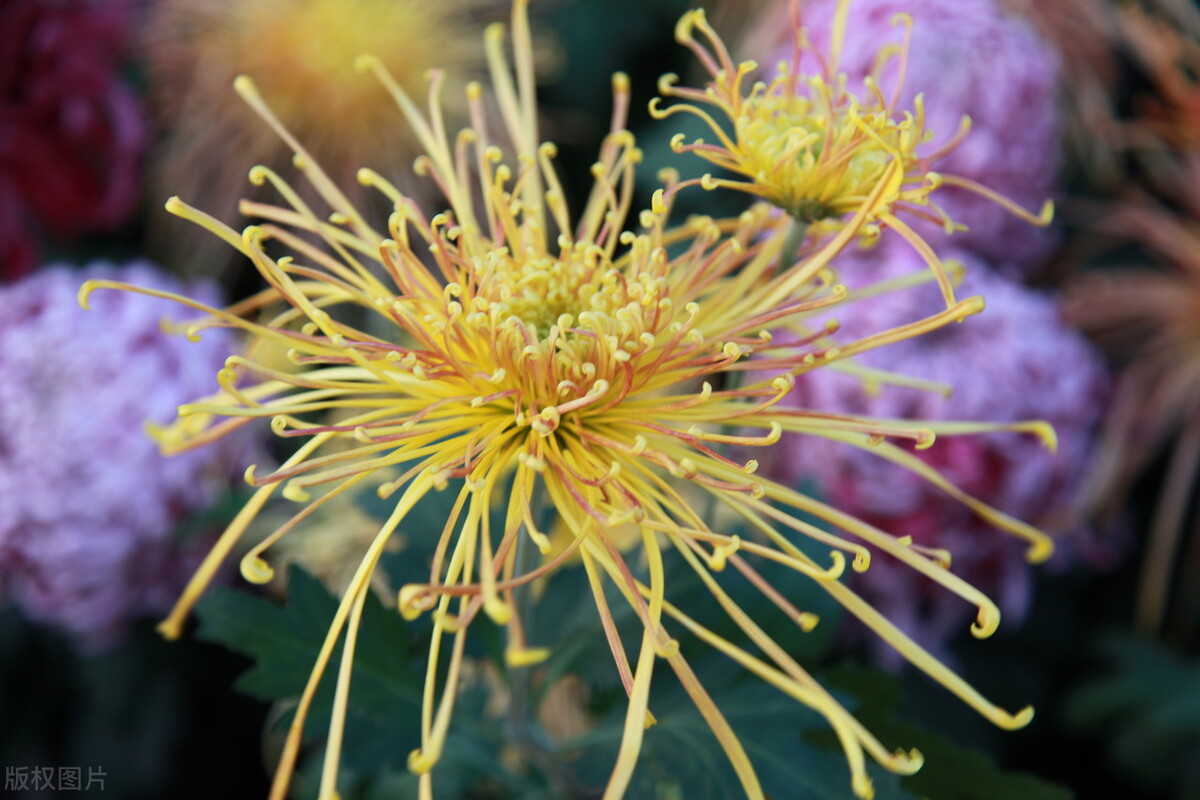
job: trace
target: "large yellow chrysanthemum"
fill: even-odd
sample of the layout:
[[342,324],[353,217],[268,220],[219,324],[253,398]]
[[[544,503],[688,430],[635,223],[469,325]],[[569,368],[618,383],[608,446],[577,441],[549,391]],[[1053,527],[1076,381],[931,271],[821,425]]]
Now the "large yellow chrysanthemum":
[[[871,796],[864,754],[898,773],[919,769],[920,754],[889,751],[748,616],[725,587],[724,571],[751,585],[806,630],[818,622],[767,583],[754,563],[769,560],[806,575],[918,666],[997,724],[1012,729],[1030,720],[1030,708],[1012,715],[991,704],[837,580],[848,563],[865,572],[876,549],[899,559],[979,607],[974,635],[988,637],[999,623],[996,605],[948,570],[948,556],[889,535],[799,492],[755,475],[756,461],[733,461],[729,452],[771,447],[785,430],[831,438],[905,465],[1030,544],[1031,561],[1049,555],[1045,536],[960,492],[892,439],[930,447],[935,437],[997,428],[973,423],[918,423],[835,416],[778,407],[798,375],[886,343],[921,334],[983,309],[975,296],[931,317],[836,348],[825,342],[828,326],[807,330],[805,318],[855,298],[832,279],[829,263],[868,223],[870,206],[859,206],[830,241],[781,259],[791,220],[759,205],[733,220],[694,219],[669,228],[669,189],[628,225],[639,151],[624,125],[629,82],[618,74],[612,128],[592,169],[595,185],[583,210],[571,215],[553,166],[554,146],[539,142],[531,41],[524,0],[516,0],[513,18],[514,71],[505,56],[503,28],[488,29],[485,48],[509,150],[500,148],[484,121],[482,86],[466,88],[472,128],[447,132],[439,105],[440,75],[434,73],[426,115],[373,56],[358,61],[391,91],[426,152],[417,166],[442,189],[451,207],[430,218],[375,171],[362,170],[359,182],[388,196],[394,208],[385,233],[372,228],[268,108],[249,79],[237,79],[236,90],[295,151],[295,165],[333,212],[315,212],[275,171],[256,167],[250,178],[274,185],[288,205],[244,204],[261,221],[240,234],[174,198],[167,209],[208,229],[249,257],[270,288],[225,311],[174,297],[209,314],[188,335],[216,325],[241,328],[254,344],[284,347],[293,366],[282,370],[249,356],[232,356],[219,376],[220,392],[181,408],[178,423],[158,433],[168,452],[198,446],[250,420],[268,418],[275,434],[304,442],[276,471],[245,476],[257,491],[211,552],[161,630],[171,638],[247,526],[276,491],[300,506],[295,516],[242,558],[242,575],[254,582],[271,578],[266,551],[300,521],[341,494],[369,485],[396,501],[347,588],[299,704],[270,796],[284,798],[314,693],[339,639],[344,637],[320,797],[334,798],[359,617],[381,552],[404,518],[424,496],[464,479],[437,543],[428,582],[399,590],[398,611],[413,620],[428,612],[433,632],[421,719],[422,746],[409,757],[424,797],[433,797],[432,774],[447,738],[470,623],[482,612],[508,629],[510,666],[535,664],[547,651],[527,646],[513,592],[573,557],[583,563],[629,702],[622,744],[604,798],[624,796],[648,724],[651,678],[660,661],[673,670],[722,744],[749,798],[765,796],[744,749],[678,649],[677,635],[696,636],[830,722],[846,752],[855,793]],[[704,628],[671,602],[661,560],[664,548],[677,550],[745,636],[737,643]],[[644,624],[640,650],[627,654],[605,597],[608,580]],[[716,530],[691,500],[699,492],[713,498],[756,532],[748,539]],[[532,510],[543,501],[554,507],[569,543],[554,553]],[[829,560],[818,564],[795,544],[803,538],[828,546]],[[110,282],[90,282],[80,296],[103,287],[166,294]],[[533,547],[543,556],[524,572],[517,552]],[[1053,438],[1041,422],[1003,427]],[[491,527],[489,508],[505,507],[503,528]]]

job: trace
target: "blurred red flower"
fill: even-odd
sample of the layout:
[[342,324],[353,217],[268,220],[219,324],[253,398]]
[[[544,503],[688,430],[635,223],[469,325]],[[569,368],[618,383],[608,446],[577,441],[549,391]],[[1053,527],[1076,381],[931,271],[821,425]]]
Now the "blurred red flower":
[[125,48],[130,6],[126,0],[6,0],[0,4],[0,277],[10,279],[31,269],[38,259],[37,232],[56,238],[115,228],[128,217],[138,197],[139,161],[146,134],[139,102],[133,91],[120,80],[118,70]]

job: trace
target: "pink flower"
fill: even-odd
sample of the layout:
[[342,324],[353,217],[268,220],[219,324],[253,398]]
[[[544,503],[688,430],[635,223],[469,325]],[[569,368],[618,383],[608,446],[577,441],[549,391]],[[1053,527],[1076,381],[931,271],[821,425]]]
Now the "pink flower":
[[132,617],[166,609],[208,543],[173,539],[172,530],[187,514],[211,503],[253,454],[244,436],[218,447],[166,458],[141,430],[143,421],[171,422],[177,405],[217,389],[214,377],[233,345],[222,331],[207,331],[198,344],[162,332],[160,322],[165,315],[178,316],[175,304],[126,293],[99,292],[91,300],[91,312],[80,308],[75,297],[84,279],[109,278],[217,301],[211,288],[179,286],[175,280],[141,263],[121,269],[99,263],[82,271],[50,267],[0,291],[0,509],[0,596],[7,594],[30,618],[61,627],[86,647],[101,647],[117,640]]
[[131,90],[118,79],[117,70],[123,55],[129,4],[124,0],[6,0],[0,4],[0,277],[13,278],[31,269],[36,260],[35,229],[60,238],[119,226],[135,207],[139,184],[139,162],[145,135],[139,104]]
[[[1108,384],[1100,360],[1080,334],[1061,321],[1057,301],[998,276],[973,257],[958,255],[968,268],[959,295],[982,294],[988,306],[983,313],[955,326],[863,354],[857,363],[953,387],[952,395],[887,384],[870,394],[858,378],[828,368],[799,377],[794,404],[812,410],[889,418],[1006,422],[1039,419],[1052,423],[1058,435],[1057,452],[1048,451],[1036,437],[1013,433],[940,438],[930,449],[914,452],[960,488],[1007,513],[1061,535],[1074,524],[1073,510]],[[964,506],[916,476],[871,453],[814,437],[796,438],[772,466],[775,476],[793,482],[811,479],[836,507],[899,536],[910,535],[916,544],[950,551],[953,570],[997,600],[1009,621],[1022,619],[1029,597],[1029,578],[1022,541],[1004,539]],[[882,556],[875,559],[858,589],[920,642],[935,649],[949,634],[963,630],[973,609],[901,565]],[[940,294],[932,284],[854,303],[851,314],[839,314],[836,340],[845,342],[928,315],[941,309]],[[920,257],[901,244],[853,254],[838,261],[844,277],[853,283],[911,274],[920,270]]]
[[[935,135],[923,152],[932,153],[957,133],[964,114],[972,119],[972,127],[963,144],[937,163],[938,170],[976,181],[1034,212],[1055,190],[1060,151],[1059,122],[1056,93],[1059,64],[1057,52],[1023,19],[1003,12],[996,0],[855,0],[850,5],[839,68],[849,76],[851,90],[862,95],[862,80],[873,70],[881,46],[902,41],[904,28],[892,24],[894,15],[904,12],[913,18],[912,43],[899,107],[912,110],[917,96],[923,95],[927,126]],[[972,250],[1002,263],[1012,273],[1027,272],[1053,248],[1056,237],[1052,231],[1034,229],[981,196],[947,185],[936,192],[935,200],[970,230],[956,233],[948,240],[932,225],[921,225],[921,232],[936,248],[948,245]],[[791,28],[786,3],[778,3],[780,10],[765,15],[747,44],[763,51],[746,53],[768,70],[791,53]],[[819,52],[828,53],[836,0],[808,0],[802,4],[801,21]],[[885,95],[891,92],[897,73],[894,58],[880,83]],[[804,64],[807,70],[816,70],[817,64]]]

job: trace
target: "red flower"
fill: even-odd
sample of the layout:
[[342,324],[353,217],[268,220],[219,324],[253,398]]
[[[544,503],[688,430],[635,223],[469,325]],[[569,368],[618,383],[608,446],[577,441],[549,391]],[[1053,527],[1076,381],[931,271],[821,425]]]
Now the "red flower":
[[139,104],[133,92],[118,79],[117,68],[123,55],[129,7],[125,0],[8,0],[0,5],[0,276],[11,278],[29,270],[36,260],[35,230],[57,238],[113,228],[126,220],[137,198],[139,163],[145,132]]

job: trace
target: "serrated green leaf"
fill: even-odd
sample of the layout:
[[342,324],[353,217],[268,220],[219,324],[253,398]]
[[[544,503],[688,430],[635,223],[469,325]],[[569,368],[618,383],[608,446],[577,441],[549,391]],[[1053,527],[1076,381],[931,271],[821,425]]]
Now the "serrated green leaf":
[[315,581],[299,570],[293,570],[290,582],[290,604],[283,607],[265,598],[223,587],[210,592],[197,604],[196,615],[200,622],[197,638],[221,644],[252,659],[256,664],[238,680],[238,689],[261,699],[277,700],[296,696],[302,691],[336,608],[336,601]]
[[[342,757],[344,800],[370,795],[377,780],[390,787],[416,785],[394,775],[403,773],[409,752],[419,745],[420,713],[426,656],[427,619],[410,625],[371,594],[366,599],[355,656]],[[255,663],[238,681],[238,689],[269,701],[296,698],[303,690],[339,603],[318,581],[294,567],[289,576],[287,603],[281,604],[244,592],[221,588],[211,593],[196,607],[200,623],[199,637],[223,645],[250,658]],[[504,731],[483,713],[488,691],[476,684],[463,687],[457,700],[458,713],[435,773],[440,796],[460,797],[469,786],[504,772],[498,761]],[[324,737],[330,714],[333,686],[340,659],[340,643],[315,696],[305,731],[307,741]],[[315,780],[297,780],[297,795],[303,798],[315,791]]]
[[[238,688],[265,700],[279,700],[298,696],[306,683],[339,604],[318,581],[295,567],[289,575],[287,603],[282,605],[247,593],[228,589],[217,589],[198,604],[199,638],[221,644],[254,660],[254,666],[239,679]],[[419,659],[419,634],[409,628],[399,615],[385,608],[372,593],[366,600],[355,653],[351,705],[369,714],[386,715],[399,710],[409,711],[420,704],[424,675]],[[340,653],[340,646],[325,673],[330,679],[336,673]],[[321,712],[320,704],[314,705],[314,716]]]

